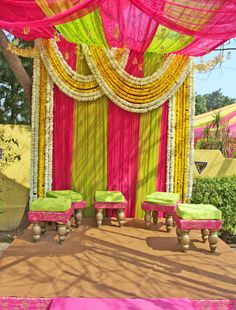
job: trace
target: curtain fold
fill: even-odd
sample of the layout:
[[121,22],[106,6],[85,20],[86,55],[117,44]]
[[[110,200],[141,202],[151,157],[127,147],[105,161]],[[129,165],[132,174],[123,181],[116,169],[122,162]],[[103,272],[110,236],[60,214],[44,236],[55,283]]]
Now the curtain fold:
[[[107,189],[113,191],[117,190],[123,193],[128,202],[128,205],[125,211],[125,217],[135,217],[136,193],[136,189],[138,170],[139,133],[140,114],[132,113],[123,110],[118,107],[109,100],[108,107],[108,155],[107,164],[108,168],[107,183]],[[126,71],[134,76],[141,77],[143,76],[143,54],[131,51],[128,62],[126,67]],[[109,216],[113,215],[113,213],[109,212]]]
[[[107,98],[104,96],[92,102],[75,102],[74,115],[74,128],[73,149],[72,172],[72,189],[81,193],[85,201],[86,199],[86,207],[83,212],[85,216],[94,216],[95,212],[93,205],[95,191],[100,190],[106,190],[107,178]],[[81,74],[87,75],[91,74],[83,55],[80,49],[78,47],[77,54],[77,60],[76,71]]]
[[[73,118],[74,100],[67,96],[62,92],[55,85],[54,90],[54,109],[53,124],[54,122],[53,131],[53,172],[52,189],[54,190],[71,189],[71,164],[72,158],[73,136]],[[76,62],[76,46],[66,41],[61,39],[58,43],[59,48],[63,55],[67,55],[68,60],[67,61],[70,66],[75,70]]]
[[[108,0],[64,0],[57,1],[40,0],[2,0],[1,3],[4,9],[0,11],[0,27],[18,37],[28,40],[32,40],[36,38],[52,38],[56,32],[54,26],[71,42],[102,45],[106,46],[123,48],[127,47],[136,51],[143,52],[150,48],[149,52],[165,53],[176,52],[183,54],[196,56],[203,55],[231,38],[236,37],[236,2],[231,0],[178,0],[174,1],[160,0]],[[162,30],[167,29],[166,34]]]

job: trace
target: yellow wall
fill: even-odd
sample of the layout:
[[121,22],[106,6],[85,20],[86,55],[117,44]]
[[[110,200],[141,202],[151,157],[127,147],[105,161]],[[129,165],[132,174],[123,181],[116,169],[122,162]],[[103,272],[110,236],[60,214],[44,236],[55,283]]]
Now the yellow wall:
[[195,150],[194,153],[194,162],[198,161],[207,162],[207,166],[206,167],[202,172],[203,173],[199,174],[196,168],[195,163],[194,166],[194,177],[201,176],[206,177],[210,177],[236,175],[236,159],[234,159],[224,158],[222,154],[219,150]]
[[[17,148],[17,153],[21,154],[21,160],[13,163],[0,172],[0,187],[1,191],[0,194],[0,198],[4,200],[7,205],[23,205],[27,203],[29,195],[30,179],[30,144],[31,140],[30,127],[25,125],[0,125],[0,134],[3,133],[8,137],[12,137],[18,140],[19,148]],[[8,179],[13,179],[13,181]],[[4,177],[4,180],[1,178]]]

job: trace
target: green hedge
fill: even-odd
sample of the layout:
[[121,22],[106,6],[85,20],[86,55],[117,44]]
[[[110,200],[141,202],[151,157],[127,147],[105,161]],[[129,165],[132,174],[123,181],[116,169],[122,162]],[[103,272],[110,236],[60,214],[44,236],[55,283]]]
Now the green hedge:
[[216,177],[212,178],[206,177],[199,177],[194,180],[192,198],[190,203],[196,203],[211,204],[220,209],[222,212],[224,223],[222,229],[223,233],[236,235],[236,176],[226,176],[224,177]]

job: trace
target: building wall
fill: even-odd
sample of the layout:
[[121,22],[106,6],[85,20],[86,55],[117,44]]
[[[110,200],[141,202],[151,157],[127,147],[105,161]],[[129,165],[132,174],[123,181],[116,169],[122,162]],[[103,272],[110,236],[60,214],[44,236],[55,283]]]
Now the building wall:
[[[222,153],[218,150],[195,150],[194,155],[194,177],[200,176],[205,177],[213,177],[220,176],[218,177],[225,176],[236,175],[236,159],[226,158],[223,157]],[[201,173],[199,173],[196,167],[196,162],[201,162],[206,163],[206,167],[203,169]]]
[[31,140],[30,127],[25,125],[4,125],[0,124],[0,134],[4,133],[5,137],[11,137],[18,140],[19,146],[16,150],[21,156],[21,160],[13,163],[9,166],[4,169],[4,171],[0,171],[0,198],[4,200],[7,205],[24,205],[27,203],[29,195],[30,179],[30,142]]

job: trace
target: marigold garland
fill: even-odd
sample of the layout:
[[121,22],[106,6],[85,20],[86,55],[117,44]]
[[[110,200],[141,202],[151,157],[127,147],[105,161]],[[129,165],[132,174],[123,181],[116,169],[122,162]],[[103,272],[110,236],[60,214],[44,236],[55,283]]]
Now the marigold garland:
[[48,72],[52,79],[61,90],[69,96],[79,101],[92,101],[100,97],[105,93],[114,103],[124,109],[132,112],[143,113],[158,107],[173,95],[182,84],[189,70],[189,59],[185,56],[171,56],[158,71],[151,76],[140,79],[132,76],[125,72],[115,59],[113,52],[104,49],[96,46],[89,47],[83,45],[83,50],[89,67],[93,74],[89,76],[83,76],[76,73],[69,67],[56,47],[54,41],[38,40],[37,44],[40,54]]
[[16,45],[12,43],[8,43],[8,50],[9,50],[16,55],[27,58],[33,58],[38,56],[38,50],[34,47],[30,47],[20,48],[16,46]]
[[91,47],[90,50],[87,46],[83,46],[84,51],[87,62],[98,83],[106,95],[115,103],[122,108],[132,112],[143,113],[158,107],[171,97],[182,84],[189,70],[189,59],[184,56],[175,56],[171,65],[167,68],[162,76],[156,80],[149,82],[148,78],[152,78],[152,76],[145,79],[141,86],[140,83],[133,83],[121,77],[112,66],[102,49],[97,47]]
[[45,184],[44,183],[45,153],[45,132],[46,110],[47,90],[46,85],[47,87],[47,72],[43,63],[41,63],[40,68],[40,95],[39,116],[39,144],[38,151],[40,155],[38,159],[38,196],[43,198],[44,194],[44,188]]
[[191,94],[190,83],[190,75],[189,75],[182,86],[177,92],[175,96],[175,141],[174,150],[175,154],[174,163],[174,192],[181,193],[181,200],[185,203],[187,199],[188,183],[187,185],[188,175],[188,167],[189,145],[189,111]]
[[36,199],[37,199],[38,185],[37,187],[38,181],[38,135],[39,117],[40,87],[40,59],[41,58],[38,57],[34,58],[33,69],[33,74],[32,97],[32,114],[31,121],[32,119],[31,130],[31,153],[30,174],[30,202]]

